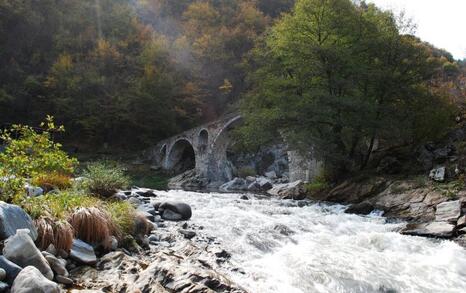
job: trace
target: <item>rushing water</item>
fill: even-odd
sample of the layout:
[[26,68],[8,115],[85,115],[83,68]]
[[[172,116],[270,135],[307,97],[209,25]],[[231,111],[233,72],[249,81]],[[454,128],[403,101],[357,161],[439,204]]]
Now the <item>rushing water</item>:
[[455,292],[466,292],[466,251],[455,243],[402,235],[396,232],[405,225],[401,223],[389,223],[382,217],[375,214],[367,217],[345,214],[343,206],[308,203],[300,208],[297,202],[272,199],[261,199],[250,195],[251,200],[240,200],[238,194],[199,193],[180,191],[171,191],[160,194],[160,198],[186,202],[193,207],[192,223],[204,226],[205,233],[217,237],[225,249],[232,254],[232,261],[242,268],[246,273],[229,273],[231,278],[251,292],[259,293],[344,292],[431,292],[439,293]]

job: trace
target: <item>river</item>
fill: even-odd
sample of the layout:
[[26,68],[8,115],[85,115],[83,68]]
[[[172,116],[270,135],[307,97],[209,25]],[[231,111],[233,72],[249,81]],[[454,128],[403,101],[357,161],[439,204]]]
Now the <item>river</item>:
[[344,213],[345,206],[308,202],[302,202],[265,198],[249,195],[250,200],[241,200],[239,194],[200,193],[181,191],[158,192],[160,199],[186,202],[193,207],[192,223],[202,225],[206,234],[217,237],[224,249],[231,253],[231,260],[245,271],[243,272],[225,272],[235,281],[250,292],[257,293],[368,292],[414,292],[457,293],[466,291],[466,250],[451,241],[443,241],[398,234],[404,223],[391,222],[376,213],[368,216],[358,216]]

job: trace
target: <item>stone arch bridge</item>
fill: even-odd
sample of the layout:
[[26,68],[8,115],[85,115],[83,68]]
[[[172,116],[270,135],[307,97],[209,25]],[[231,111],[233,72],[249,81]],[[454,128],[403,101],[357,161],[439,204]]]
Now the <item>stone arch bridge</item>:
[[[232,169],[227,157],[227,150],[230,144],[230,131],[236,126],[241,123],[242,119],[241,114],[229,114],[215,121],[199,126],[158,142],[155,146],[146,151],[145,158],[150,160],[153,165],[176,175],[184,172],[193,169],[198,177],[206,179],[210,184],[215,183],[222,183],[232,179]],[[309,181],[317,174],[318,164],[315,160],[307,160],[294,151],[287,151],[289,169],[290,181],[300,180]]]

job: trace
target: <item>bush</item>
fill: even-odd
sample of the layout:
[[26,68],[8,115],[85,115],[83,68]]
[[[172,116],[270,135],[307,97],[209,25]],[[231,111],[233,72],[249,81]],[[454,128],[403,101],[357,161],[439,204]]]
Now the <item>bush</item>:
[[31,182],[34,186],[38,186],[42,188],[47,192],[56,188],[62,190],[69,188],[72,184],[71,182],[71,178],[69,175],[61,174],[54,172],[50,172],[52,173],[45,173],[37,175],[36,176],[32,178],[32,182]]
[[0,138],[7,144],[4,152],[0,153],[0,166],[10,174],[18,177],[31,178],[38,174],[46,172],[55,172],[63,174],[72,174],[77,163],[77,159],[69,158],[67,154],[61,150],[61,145],[52,141],[52,133],[57,132],[64,132],[63,126],[55,126],[52,116],[48,116],[45,122],[40,125],[44,130],[40,132],[35,130],[30,126],[14,125],[8,130],[0,132]]
[[309,183],[306,184],[305,187],[307,193],[312,196],[313,195],[323,191],[329,187],[328,181],[326,179],[325,175],[320,175],[315,178],[313,182]]
[[0,153],[0,181],[1,199],[8,202],[13,201],[15,197],[19,197],[23,196],[25,179],[36,177],[40,174],[54,173],[67,175],[72,174],[77,163],[76,159],[68,157],[66,153],[61,150],[61,145],[52,141],[52,133],[65,131],[63,126],[55,126],[52,116],[47,116],[46,121],[41,124],[42,131],[36,131],[31,126],[13,125],[9,130],[0,131],[0,138],[6,145],[5,150]]
[[88,179],[88,186],[89,190],[92,194],[97,195],[104,197],[109,197],[113,195],[118,189],[122,189],[127,187],[130,183],[130,179],[125,174],[123,167],[116,163],[107,161],[101,161],[97,162],[89,163],[83,175]]

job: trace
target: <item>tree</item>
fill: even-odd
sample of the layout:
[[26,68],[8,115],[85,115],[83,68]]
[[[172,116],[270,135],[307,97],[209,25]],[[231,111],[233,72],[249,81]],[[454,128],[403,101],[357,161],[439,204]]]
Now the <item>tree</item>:
[[358,6],[349,0],[298,0],[292,13],[283,17],[270,31],[263,42],[258,44],[250,63],[253,72],[250,76],[251,90],[241,105],[246,122],[241,133],[247,143],[264,143],[280,135],[285,136],[288,143],[305,152],[311,149],[333,169],[339,173],[367,166],[377,141],[391,145],[396,144],[413,143],[432,138],[433,133],[426,137],[430,116],[439,131],[448,124],[449,106],[439,97],[432,94],[427,86],[438,65],[423,44],[411,36],[401,34],[399,24],[392,13],[380,11],[373,5]]

